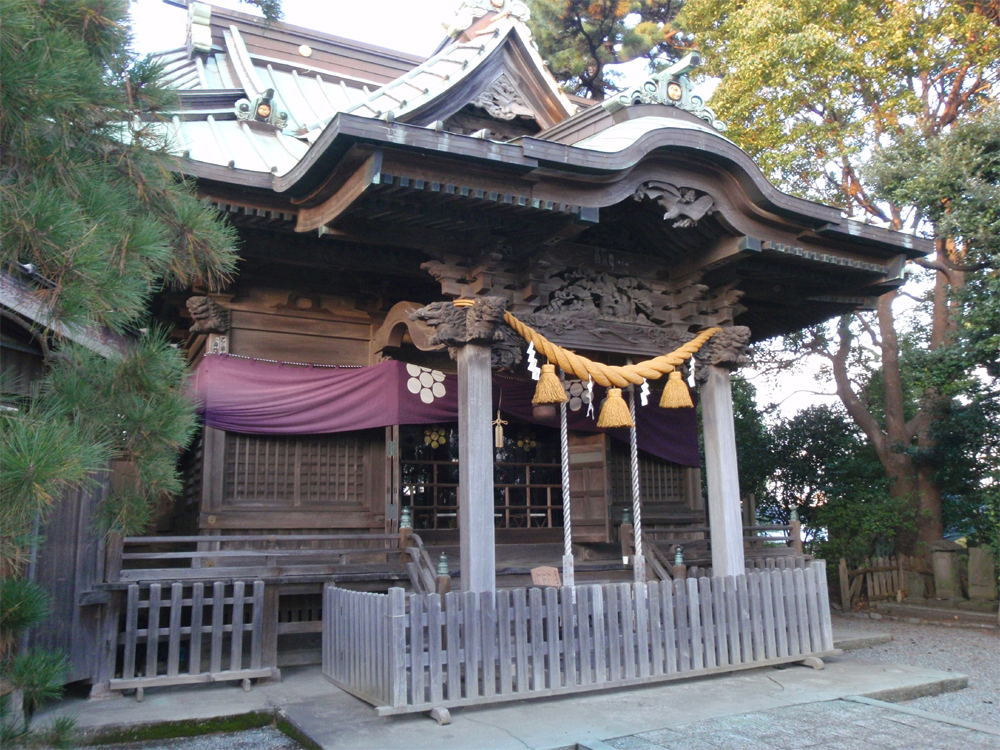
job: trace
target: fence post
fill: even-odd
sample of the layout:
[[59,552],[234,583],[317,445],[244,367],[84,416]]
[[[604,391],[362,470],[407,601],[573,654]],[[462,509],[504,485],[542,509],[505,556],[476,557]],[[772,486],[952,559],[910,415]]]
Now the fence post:
[[386,632],[388,636],[389,656],[389,680],[388,693],[391,705],[397,707],[405,705],[407,700],[406,650],[405,625],[405,609],[406,603],[404,589],[397,587],[388,589],[388,625]]
[[845,559],[841,558],[839,564],[839,574],[841,601],[842,610],[846,613],[850,611],[851,607],[849,577],[847,564]]
[[794,510],[790,525],[790,534],[792,546],[796,554],[800,556],[804,555],[803,545],[801,531],[801,522]]
[[277,667],[277,651],[280,589],[277,583],[268,582],[264,584],[262,620],[262,627],[260,635],[262,646],[261,652],[262,656],[261,666],[272,668],[272,677],[268,680],[259,680],[258,685],[271,681],[277,682],[281,680],[281,674]]

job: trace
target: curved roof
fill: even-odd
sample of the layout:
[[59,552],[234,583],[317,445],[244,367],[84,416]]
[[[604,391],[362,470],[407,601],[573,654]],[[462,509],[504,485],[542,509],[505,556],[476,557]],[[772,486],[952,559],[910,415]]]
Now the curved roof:
[[648,116],[619,123],[571,145],[576,148],[607,153],[612,153],[626,150],[644,136],[656,130],[669,129],[699,131],[719,138],[736,146],[733,142],[723,136],[714,128],[704,122],[656,116]]

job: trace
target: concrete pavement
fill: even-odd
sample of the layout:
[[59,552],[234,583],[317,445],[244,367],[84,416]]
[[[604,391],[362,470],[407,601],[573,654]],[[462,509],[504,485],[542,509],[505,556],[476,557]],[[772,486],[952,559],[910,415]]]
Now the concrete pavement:
[[376,717],[370,706],[325,682],[317,668],[286,669],[283,683],[254,687],[248,694],[231,684],[149,690],[142,704],[127,696],[103,701],[67,700],[38,716],[39,723],[58,715],[74,715],[81,731],[95,733],[115,728],[279,710],[308,737],[330,750],[369,750],[397,748],[411,750],[536,748],[540,750],[565,748],[731,716],[862,695],[882,696],[894,700],[962,688],[967,681],[964,676],[923,668],[867,663],[844,656],[828,660],[824,671],[795,666],[784,669],[765,668],[630,689],[583,694],[544,700],[526,701],[453,711],[451,725],[440,726],[422,714],[383,718]]

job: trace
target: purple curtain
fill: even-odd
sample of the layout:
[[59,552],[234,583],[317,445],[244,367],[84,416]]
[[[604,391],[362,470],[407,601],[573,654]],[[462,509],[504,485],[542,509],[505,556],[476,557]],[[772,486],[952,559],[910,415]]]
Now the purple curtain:
[[[367,367],[332,367],[277,364],[224,355],[204,355],[189,384],[203,411],[207,426],[235,432],[258,434],[309,434],[342,432],[400,424],[428,424],[457,421],[457,376],[391,360]],[[654,392],[647,407],[637,406],[637,438],[640,449],[681,465],[697,466],[699,462],[695,409],[661,409],[656,405],[660,395]],[[535,385],[534,381],[494,375],[493,400],[506,419],[557,427],[559,418],[542,422],[534,418],[531,401]],[[570,429],[597,433],[596,417],[587,417],[585,405],[574,401],[567,418]],[[628,442],[628,430],[610,430],[611,437]],[[599,403],[604,396],[604,388],[594,387],[594,400]]]

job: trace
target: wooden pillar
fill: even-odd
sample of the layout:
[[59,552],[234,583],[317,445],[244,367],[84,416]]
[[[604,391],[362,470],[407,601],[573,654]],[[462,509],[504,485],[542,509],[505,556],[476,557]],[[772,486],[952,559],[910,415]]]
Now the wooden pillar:
[[711,365],[707,368],[707,378],[700,392],[703,420],[713,573],[714,577],[742,575],[745,569],[742,522],[730,374],[729,368]]
[[500,298],[482,297],[475,299],[433,303],[413,312],[411,319],[425,322],[436,331],[428,342],[448,346],[451,356],[457,361],[458,379],[459,462],[459,488],[458,492],[461,578],[462,590],[470,592],[495,592],[495,557],[492,404],[492,346],[503,336],[498,334],[507,302]]
[[495,591],[495,552],[493,463],[491,350],[489,346],[468,344],[458,349],[459,486],[458,497],[460,540],[461,578],[463,590],[475,592]]

